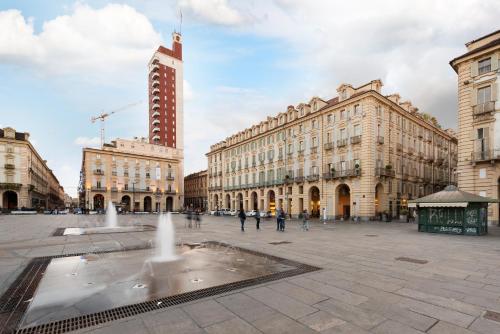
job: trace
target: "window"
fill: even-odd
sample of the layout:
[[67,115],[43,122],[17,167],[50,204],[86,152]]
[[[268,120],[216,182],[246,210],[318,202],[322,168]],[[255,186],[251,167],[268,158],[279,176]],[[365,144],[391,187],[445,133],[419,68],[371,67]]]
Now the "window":
[[355,124],[357,125],[354,125],[354,136],[358,136],[361,135],[361,128],[359,124]]
[[354,116],[356,116],[360,114],[361,110],[359,103],[358,105],[357,103],[354,107]]
[[316,120],[312,120],[311,125],[314,130],[317,126],[317,124]]
[[317,145],[317,139],[318,138],[314,137],[312,139],[312,147],[316,147]]
[[341,120],[344,119],[345,115],[345,110],[341,110],[340,113],[340,118]]
[[491,101],[491,86],[487,86],[485,87],[479,88],[477,91],[477,104],[483,104]]
[[330,124],[332,123],[332,114],[328,114],[330,115],[327,115],[327,123]]
[[480,60],[478,63],[478,74],[480,75],[491,71],[491,58],[485,58],[487,59]]

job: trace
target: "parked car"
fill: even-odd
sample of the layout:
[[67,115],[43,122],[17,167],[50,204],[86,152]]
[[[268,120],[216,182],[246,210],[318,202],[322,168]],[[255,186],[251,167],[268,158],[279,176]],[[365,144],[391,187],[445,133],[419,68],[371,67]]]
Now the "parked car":
[[249,217],[253,217],[255,216],[257,211],[256,210],[253,210],[246,212],[246,216]]
[[261,211],[260,214],[261,218],[268,218],[272,217],[272,215],[271,211]]
[[237,210],[231,210],[229,213],[230,216],[237,216],[238,212]]

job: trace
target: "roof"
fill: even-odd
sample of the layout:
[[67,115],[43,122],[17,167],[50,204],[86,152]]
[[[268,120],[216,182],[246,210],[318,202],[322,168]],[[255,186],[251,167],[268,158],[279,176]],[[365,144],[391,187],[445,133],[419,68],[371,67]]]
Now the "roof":
[[[466,53],[451,60],[449,63],[457,73],[457,69],[455,64],[453,63],[455,62],[470,55],[486,50],[492,47],[494,47],[500,45],[500,38],[498,38],[484,45],[474,49]],[[492,35],[499,32],[498,31],[496,32],[489,35]]]
[[[450,204],[450,206],[457,206],[452,204],[463,203],[495,203],[500,202],[496,199],[490,198],[477,195],[459,190],[455,185],[449,185],[443,190],[439,192],[426,196],[413,200],[408,201],[409,203],[420,204],[429,204],[429,203],[436,204],[438,203],[443,204]],[[447,206],[449,205],[438,205],[441,206]],[[432,205],[425,205],[430,206]]]

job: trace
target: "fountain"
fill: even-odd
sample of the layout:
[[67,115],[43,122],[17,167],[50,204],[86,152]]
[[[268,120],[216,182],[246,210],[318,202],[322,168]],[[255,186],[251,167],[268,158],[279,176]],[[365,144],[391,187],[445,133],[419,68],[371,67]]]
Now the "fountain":
[[158,222],[155,247],[156,245],[156,256],[152,260],[155,262],[166,262],[178,260],[178,256],[176,256],[175,247],[175,230],[172,221],[170,212],[166,214],[161,214],[158,219]]
[[106,212],[106,227],[109,228],[114,228],[118,227],[117,220],[117,214],[116,209],[112,201],[109,201],[108,206],[108,208]]

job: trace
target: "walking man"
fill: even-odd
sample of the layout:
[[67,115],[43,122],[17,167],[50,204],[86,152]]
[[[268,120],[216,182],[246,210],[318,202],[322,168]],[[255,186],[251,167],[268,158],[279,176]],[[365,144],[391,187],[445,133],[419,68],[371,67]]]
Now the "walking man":
[[285,214],[283,210],[280,210],[280,220],[279,218],[280,231],[284,232],[285,228]]
[[303,219],[302,230],[308,231],[309,229],[309,215],[307,211],[308,210],[304,210],[302,216]]
[[277,229],[275,230],[280,231],[281,229],[280,230],[281,223],[280,225],[281,213],[281,209],[277,209],[275,214],[276,216]]
[[246,219],[246,215],[244,211],[245,210],[240,210],[240,211],[238,215],[239,219],[240,218],[241,227],[241,231],[244,231],[244,224]]
[[255,214],[256,224],[256,229],[259,230],[260,230],[260,218],[261,218],[259,210],[258,212],[257,210]]

